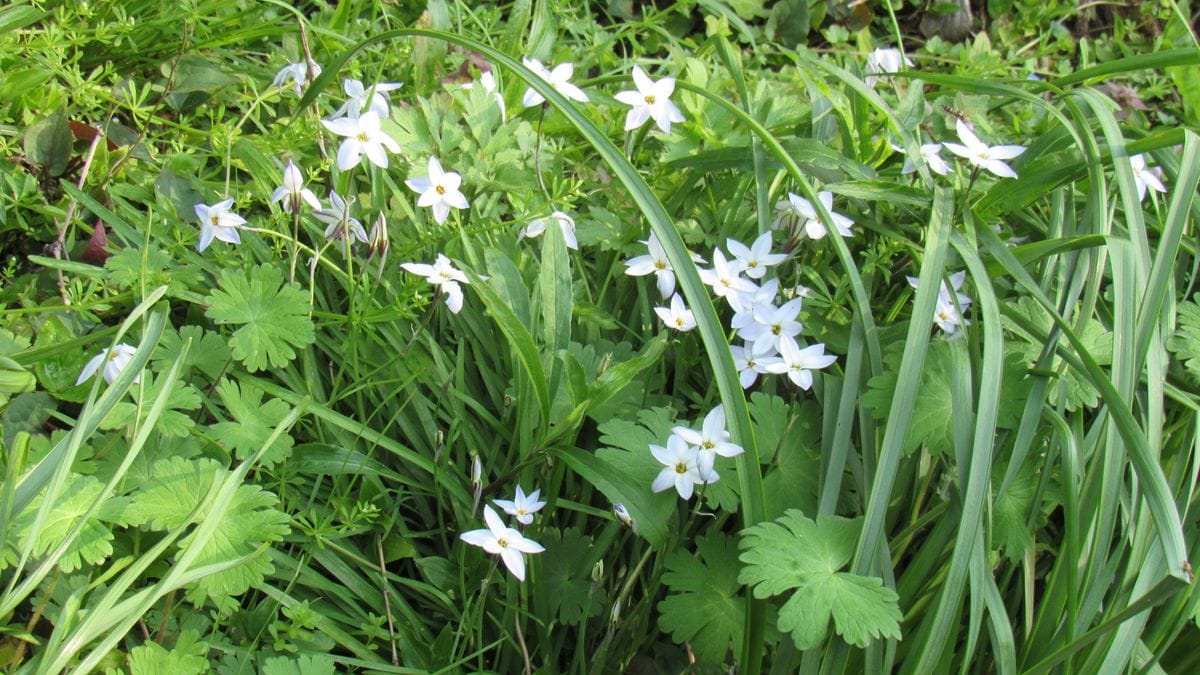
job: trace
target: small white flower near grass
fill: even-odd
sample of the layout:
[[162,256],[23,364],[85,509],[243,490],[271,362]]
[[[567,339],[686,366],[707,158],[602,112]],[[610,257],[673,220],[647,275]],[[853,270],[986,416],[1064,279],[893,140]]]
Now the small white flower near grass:
[[[580,102],[585,102],[589,100],[586,94],[577,86],[569,82],[573,74],[573,64],[569,62],[559,64],[552,69],[549,69],[536,59],[528,58],[523,58],[522,63],[566,98]],[[541,104],[546,100],[543,96],[531,87],[525,91],[521,103],[526,107],[533,107]]]
[[[297,98],[302,96],[304,85],[308,82],[309,70],[307,63],[302,62],[298,63],[289,63],[279,70],[272,81],[272,86],[277,87],[281,90],[290,84]],[[311,76],[315,78],[323,71],[319,64],[313,63]]]
[[[103,368],[102,375],[106,381],[110,384],[127,368],[136,350],[135,346],[121,343],[103,351],[88,361],[77,380],[76,385],[81,384],[92,377]],[[140,382],[140,375],[134,378],[135,383]]]
[[1016,158],[1027,150],[1024,146],[1008,145],[988,146],[979,139],[962,119],[956,121],[956,128],[961,144],[947,142],[943,145],[952,153],[969,161],[973,166],[986,170],[999,177],[1006,178],[1017,178],[1018,174],[1004,161]]
[[525,579],[525,564],[524,555],[544,552],[544,547],[532,540],[525,537],[517,530],[506,526],[493,509],[484,505],[484,518],[487,528],[468,531],[460,534],[460,538],[467,543],[483,548],[485,552],[499,556],[510,573],[520,581]]
[[810,389],[813,381],[812,371],[825,368],[837,361],[835,356],[825,354],[824,344],[817,344],[801,348],[792,337],[784,337],[780,342],[780,361],[771,365],[769,370],[776,374],[786,374],[794,384],[804,390]]
[[466,284],[470,282],[463,272],[453,267],[451,261],[443,254],[439,253],[433,265],[418,263],[402,263],[401,267],[411,273],[425,277],[428,282],[438,287],[439,291],[446,295],[446,305],[455,315],[461,310],[463,303],[463,294],[460,284]]
[[[788,200],[778,202],[775,209],[777,214],[775,224],[776,228],[793,223],[797,224],[806,236],[814,240],[820,240],[827,234],[828,230],[810,201],[793,193],[788,193]],[[820,202],[830,214],[834,226],[843,237],[854,236],[850,228],[854,221],[832,210],[833,196],[830,191],[820,191],[817,196]]]
[[683,122],[685,118],[679,109],[670,99],[675,87],[675,77],[665,77],[655,81],[650,79],[642,69],[635,65],[632,71],[632,78],[637,89],[618,92],[614,97],[617,101],[633,107],[627,114],[624,129],[630,131],[639,128],[652,119],[664,133],[670,134],[672,124]]
[[715,471],[711,471],[706,478],[701,476],[699,469],[699,454],[696,448],[690,445],[677,435],[673,434],[668,438],[666,447],[650,444],[649,449],[653,455],[664,467],[652,483],[652,491],[656,493],[674,488],[682,499],[689,500],[694,493],[694,485],[718,481],[719,477]]
[[398,153],[402,150],[399,143],[381,129],[381,117],[373,110],[357,116],[341,117],[330,120],[322,120],[322,124],[334,134],[344,137],[337,154],[337,166],[343,172],[358,166],[364,154],[372,164],[386,169],[389,164],[387,152]]
[[275,190],[271,199],[271,203],[280,202],[283,210],[294,214],[299,212],[302,203],[307,203],[314,209],[320,209],[321,205],[315,194],[310,190],[304,187],[304,179],[300,169],[293,161],[289,160],[284,168],[282,185]]
[[690,331],[696,327],[696,321],[692,312],[686,305],[682,297],[677,293],[672,295],[670,307],[655,307],[654,311],[668,328],[682,332]]
[[[972,298],[961,291],[965,278],[965,270],[950,275],[950,288],[946,285],[945,280],[941,282],[935,308],[934,323],[942,330],[949,335],[956,335],[960,326],[970,325],[969,321],[965,319],[964,314],[973,302]],[[906,279],[914,289],[918,288],[919,279],[911,276]]]
[[373,112],[381,119],[387,119],[390,113],[388,92],[399,89],[403,83],[378,83],[370,87],[365,87],[361,81],[354,79],[344,79],[343,84],[343,89],[349,99],[334,113],[333,117],[358,117],[365,111]]
[[539,501],[540,490],[535,490],[528,495],[524,494],[522,487],[517,485],[514,500],[503,500],[497,499],[493,502],[511,516],[515,516],[518,522],[526,526],[533,522],[535,513],[539,511],[546,505],[546,501]]
[[427,175],[408,179],[405,184],[415,192],[420,194],[417,204],[418,207],[428,207],[432,209],[435,220],[438,224],[443,224],[449,215],[451,208],[467,209],[470,203],[459,189],[461,185],[461,177],[458,173],[444,170],[437,157],[431,156],[428,161]]
[[883,75],[900,72],[905,67],[914,67],[913,61],[903,57],[898,49],[892,48],[877,48],[868,56],[865,69],[867,74],[865,80],[868,86],[875,87],[878,82],[891,80]]
[[1160,179],[1156,169],[1152,170],[1148,168],[1144,155],[1139,154],[1130,157],[1129,160],[1133,171],[1133,175],[1139,198],[1139,201],[1144,200],[1148,188],[1156,192],[1162,193],[1166,193],[1167,189]]
[[213,205],[195,204],[194,209],[196,214],[200,221],[201,228],[197,251],[202,253],[211,243],[215,239],[234,244],[240,244],[240,235],[238,228],[248,221],[232,211],[233,199],[227,199]]
[[554,211],[549,216],[532,219],[527,226],[521,229],[518,236],[526,238],[535,238],[544,233],[548,225],[552,224],[557,225],[560,229],[567,247],[574,250],[578,250],[575,222],[571,216],[561,211]]

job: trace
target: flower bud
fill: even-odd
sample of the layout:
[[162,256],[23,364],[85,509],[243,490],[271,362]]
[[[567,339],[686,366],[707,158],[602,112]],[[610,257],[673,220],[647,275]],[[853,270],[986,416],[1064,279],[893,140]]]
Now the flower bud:
[[602,558],[594,564],[591,573],[591,578],[594,583],[598,583],[604,578],[604,563]]
[[613,509],[614,515],[625,525],[636,531],[636,524],[633,518],[622,503],[613,503]]
[[385,215],[381,212],[372,226],[368,238],[368,260],[378,254],[380,257],[380,264],[381,268],[385,264],[390,242],[389,233]]
[[621,603],[619,597],[614,603],[610,612],[610,622],[615,625],[619,622],[621,614]]

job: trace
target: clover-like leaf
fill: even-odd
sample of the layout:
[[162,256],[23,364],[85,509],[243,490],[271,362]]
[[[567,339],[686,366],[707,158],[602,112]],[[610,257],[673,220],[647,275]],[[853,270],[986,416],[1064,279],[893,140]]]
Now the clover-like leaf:
[[731,647],[735,655],[740,653],[745,616],[745,598],[740,592],[738,573],[740,566],[733,538],[718,532],[714,532],[696,538],[696,555],[683,551],[674,551],[665,560],[666,572],[662,578],[673,593],[658,604],[660,629],[671,633],[676,643],[688,642],[698,660],[705,663],[719,664],[724,661]]
[[310,308],[307,295],[296,283],[283,284],[283,274],[272,265],[264,264],[247,273],[236,270],[227,270],[220,275],[219,289],[212,292],[205,300],[209,305],[206,315],[218,324],[240,324],[230,340],[234,356],[252,372],[271,368],[281,368],[295,358],[297,349],[312,343],[315,339],[313,324],[308,314]]
[[834,516],[819,516],[814,522],[797,510],[789,510],[783,517],[745,529],[742,533],[740,558],[746,565],[739,576],[739,582],[752,586],[755,597],[765,598],[796,589],[779,611],[778,628],[791,633],[797,649],[812,649],[824,643],[831,618],[838,634],[848,643],[862,647],[877,638],[900,638],[898,596],[892,589],[884,587],[880,579],[838,571],[848,563],[853,553],[861,522]]

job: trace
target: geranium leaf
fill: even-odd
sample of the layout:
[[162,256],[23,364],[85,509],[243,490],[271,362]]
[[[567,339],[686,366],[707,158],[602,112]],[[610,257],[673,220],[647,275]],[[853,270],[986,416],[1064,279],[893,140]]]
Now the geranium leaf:
[[675,551],[666,558],[663,579],[673,593],[659,604],[659,628],[672,634],[672,638],[679,643],[688,642],[699,661],[707,663],[723,663],[731,647],[734,654],[740,654],[745,616],[745,597],[741,594],[738,579],[739,564],[733,538],[714,531],[696,539],[696,556],[684,551]]
[[839,572],[851,559],[861,525],[859,521],[833,516],[819,516],[814,522],[797,510],[790,510],[783,517],[743,530],[740,543],[741,559],[746,565],[737,580],[753,587],[754,596],[764,598],[796,589],[779,611],[779,629],[790,632],[798,649],[812,649],[824,643],[831,619],[838,634],[849,643],[861,647],[878,638],[900,638],[900,614],[897,594],[877,578]]
[[[274,398],[263,401],[263,392],[250,384],[244,384],[240,387],[234,382],[225,379],[217,388],[217,392],[232,419],[210,425],[209,430],[214,438],[241,459],[246,459],[258,451],[269,438],[276,427],[290,412],[290,406],[285,402]],[[268,468],[290,456],[293,443],[292,436],[283,432],[260,460],[261,464]]]
[[220,275],[219,288],[206,297],[209,307],[205,314],[218,324],[240,324],[230,339],[234,356],[252,372],[285,366],[297,355],[295,350],[314,342],[314,326],[308,314],[310,308],[307,295],[296,283],[283,284],[282,272],[271,265],[264,264],[247,273],[236,270],[227,270]]

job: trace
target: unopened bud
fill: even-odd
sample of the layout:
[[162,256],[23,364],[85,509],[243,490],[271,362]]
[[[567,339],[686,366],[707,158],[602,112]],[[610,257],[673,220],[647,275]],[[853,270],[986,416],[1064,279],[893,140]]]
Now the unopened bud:
[[625,525],[636,531],[636,524],[633,518],[626,508],[622,503],[613,503],[613,509],[614,515]]
[[621,605],[619,597],[614,603],[610,613],[610,621],[613,625],[619,623],[621,612]]
[[482,486],[482,471],[483,473],[482,463],[477,453],[472,452],[471,455],[471,471],[470,469],[471,482],[474,487],[478,488]]
[[594,564],[591,573],[591,578],[594,583],[598,583],[604,578],[604,567],[603,558]]
[[381,212],[372,226],[368,238],[368,259],[369,259],[379,254],[381,267],[385,264],[390,242],[388,227],[386,221],[385,215]]

